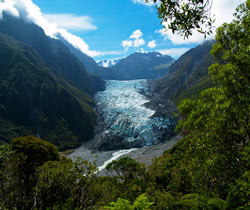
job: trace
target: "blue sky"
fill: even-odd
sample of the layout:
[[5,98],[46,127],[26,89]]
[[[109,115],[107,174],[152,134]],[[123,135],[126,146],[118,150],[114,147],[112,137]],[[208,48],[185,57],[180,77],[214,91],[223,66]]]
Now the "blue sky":
[[[96,60],[113,59],[124,57],[137,51],[145,52],[152,51],[157,51],[164,54],[168,54],[175,58],[177,58],[187,50],[195,46],[203,41],[203,35],[195,33],[189,40],[185,40],[181,37],[168,31],[166,32],[161,25],[161,21],[157,16],[157,12],[152,4],[145,4],[143,0],[50,0],[2,0],[3,3],[0,2],[0,18],[2,10],[6,10],[18,16],[25,14],[27,19],[30,19],[44,29],[47,35],[54,36],[59,32],[67,40],[87,54]],[[216,24],[219,25],[225,21],[230,20],[235,7],[239,2],[232,0],[214,0],[214,5],[211,12],[215,14]]]

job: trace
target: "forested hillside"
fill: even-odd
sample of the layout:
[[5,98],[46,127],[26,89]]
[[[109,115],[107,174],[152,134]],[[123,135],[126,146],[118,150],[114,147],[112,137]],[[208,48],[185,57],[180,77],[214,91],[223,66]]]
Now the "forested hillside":
[[12,138],[29,134],[37,135],[50,141],[57,145],[60,149],[64,149],[79,146],[81,142],[86,141],[93,132],[95,117],[92,107],[95,104],[92,98],[63,79],[54,75],[53,72],[37,54],[37,53],[24,43],[19,42],[8,36],[0,34],[0,56],[3,62],[0,62],[0,129],[0,137],[1,143],[9,143]]
[[68,47],[63,44],[60,40],[51,38],[45,35],[43,29],[33,23],[29,23],[21,18],[17,18],[7,14],[5,14],[0,22],[0,32],[10,36],[17,40],[25,43],[33,49],[43,60],[50,68],[53,73],[72,83],[76,86],[81,89],[88,94],[93,95],[97,89],[92,83],[83,65],[70,51]]
[[[177,129],[183,136],[173,148],[165,152],[161,157],[154,160],[152,165],[148,168],[132,159],[127,157],[111,162],[107,167],[107,176],[98,176],[95,165],[81,160],[73,162],[60,154],[52,144],[32,136],[28,136],[14,139],[10,145],[1,147],[0,152],[0,202],[3,209],[70,209],[78,210],[82,209],[115,210],[177,210],[250,210],[250,143],[249,139],[250,127],[250,85],[250,56],[249,52],[250,40],[250,1],[248,0],[238,7],[234,20],[229,24],[225,24],[217,29],[216,41],[211,52],[214,58],[215,63],[209,67],[209,73],[217,86],[205,90],[195,99],[187,99],[180,102],[178,109],[181,116]],[[22,49],[20,53],[26,51],[19,45],[18,49]],[[7,36],[1,39],[9,39]]]
[[213,57],[210,53],[212,46],[215,42],[213,41],[206,41],[200,45],[190,50],[184,54],[172,65],[167,73],[162,77],[157,80],[153,83],[152,92],[155,93],[166,100],[171,100],[177,103],[186,98],[194,98],[198,97],[201,91],[209,87],[213,86],[211,77],[209,76],[208,71],[209,66],[214,63]]

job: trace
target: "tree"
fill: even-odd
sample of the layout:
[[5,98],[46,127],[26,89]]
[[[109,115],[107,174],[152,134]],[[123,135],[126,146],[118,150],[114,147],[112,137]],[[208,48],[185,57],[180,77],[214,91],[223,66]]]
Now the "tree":
[[150,205],[151,207],[153,203],[149,201],[146,195],[145,194],[141,194],[143,195],[138,196],[135,200],[133,204],[131,205],[129,201],[125,199],[119,198],[118,198],[116,202],[111,202],[109,205],[109,206],[104,207],[104,209],[111,210],[150,210]]
[[217,42],[213,47],[212,53],[217,61],[217,62],[208,69],[217,86],[203,91],[198,100],[185,100],[180,104],[179,109],[182,119],[178,127],[185,135],[181,142],[183,148],[185,146],[185,154],[189,159],[187,167],[195,190],[208,189],[225,198],[229,190],[229,185],[233,183],[249,169],[249,165],[242,154],[249,150],[250,116],[250,85],[250,55],[249,51],[250,39],[250,0],[236,8],[235,19],[229,24],[225,24],[217,30],[216,40]]
[[147,179],[146,181],[147,176],[146,169],[144,165],[135,161],[135,160],[129,157],[123,157],[118,160],[115,160],[108,164],[106,168],[110,173],[113,176],[115,185],[119,188],[123,196],[131,200],[135,199],[138,196],[144,192],[145,192],[145,188],[147,184]]
[[44,165],[37,168],[38,180],[35,191],[36,208],[41,209],[51,208],[53,209],[57,207],[59,209],[74,209],[78,208],[80,209],[84,209],[94,204],[97,199],[91,193],[91,187],[96,177],[95,173],[96,169],[95,165],[83,160],[79,159],[74,162],[71,159],[63,158],[59,161],[47,161]]
[[[179,1],[173,0],[153,0],[154,3],[156,3],[156,7],[158,11],[158,18],[162,19],[162,23],[168,23],[163,25],[166,29],[170,29],[173,33],[177,31],[186,38],[192,35],[192,32],[195,28],[199,32],[209,36],[212,32],[212,25],[214,21],[210,16],[210,12],[213,0],[177,0]],[[146,0],[147,3],[151,0]]]
[[6,148],[4,152],[0,152],[1,154],[1,182],[3,183],[0,189],[1,191],[0,195],[5,199],[5,206],[10,208],[17,207],[17,209],[30,209],[33,204],[33,196],[34,188],[36,184],[37,180],[37,176],[36,171],[37,167],[42,165],[46,162],[50,160],[59,160],[59,155],[58,150],[55,146],[48,142],[33,136],[28,136],[24,137],[17,138],[12,141],[10,146]]

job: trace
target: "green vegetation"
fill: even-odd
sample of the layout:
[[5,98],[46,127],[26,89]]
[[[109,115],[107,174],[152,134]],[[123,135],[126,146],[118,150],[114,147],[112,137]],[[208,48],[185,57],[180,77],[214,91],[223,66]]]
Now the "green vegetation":
[[21,19],[12,16],[7,14],[4,14],[3,18],[0,22],[0,32],[11,37],[20,42],[24,43],[32,49],[40,58],[45,65],[49,67],[51,73],[52,73],[58,77],[61,77],[65,80],[69,81],[79,88],[85,92],[89,94],[93,94],[94,92],[91,82],[86,71],[84,67],[76,57],[72,55],[68,48],[60,41],[56,39],[53,39],[45,35],[43,29],[33,23],[29,23]]
[[216,62],[208,69],[217,86],[209,88],[202,92],[198,98],[193,100],[189,99],[182,101],[178,107],[181,117],[177,128],[184,136],[171,150],[165,151],[163,155],[153,161],[152,165],[148,168],[128,157],[124,157],[109,164],[106,168],[109,176],[97,176],[95,164],[91,164],[86,161],[79,160],[75,162],[58,154],[57,149],[52,144],[32,136],[14,139],[11,144],[0,147],[0,205],[2,209],[16,209],[20,210],[35,209],[78,210],[82,209],[111,210],[220,210],[250,210],[249,198],[250,194],[250,103],[250,55],[249,51],[250,41],[250,0],[239,6],[235,15],[235,20],[229,24],[225,24],[218,29],[216,37],[217,42],[213,47],[212,52]]
[[[152,0],[155,2],[160,3],[156,7],[158,11],[158,17],[164,22],[168,23],[168,25],[164,25],[164,28],[172,30],[172,33],[177,32],[186,38],[192,35],[194,29],[201,33],[206,37],[206,35],[210,35],[212,32],[212,25],[214,21],[210,17],[210,11],[213,0],[177,0],[179,1],[173,0]],[[145,2],[149,2],[149,0],[145,0]]]
[[154,82],[153,87],[153,92],[157,93],[160,97],[165,99],[163,100],[170,100],[174,102],[178,105],[183,99],[196,99],[201,94],[199,93],[205,89],[216,85],[212,81],[211,77],[208,73],[209,66],[213,64],[214,60],[210,53],[212,46],[215,42],[213,41],[206,41],[206,42],[188,51],[183,55],[172,65],[167,73],[162,77]]
[[52,142],[62,150],[79,146],[83,141],[87,141],[94,129],[95,117],[93,107],[94,103],[93,99],[70,83],[54,75],[50,69],[36,53],[24,43],[18,42],[6,35],[0,34],[0,55],[1,59],[0,66],[0,143],[9,143],[13,138],[30,134],[38,135]]
[[176,94],[176,96],[172,99],[177,105],[182,101],[185,99],[197,99],[199,96],[201,92],[201,91],[214,86],[214,85],[210,76],[208,75],[206,75],[203,77],[193,85],[189,87],[184,87],[180,89],[179,90]]

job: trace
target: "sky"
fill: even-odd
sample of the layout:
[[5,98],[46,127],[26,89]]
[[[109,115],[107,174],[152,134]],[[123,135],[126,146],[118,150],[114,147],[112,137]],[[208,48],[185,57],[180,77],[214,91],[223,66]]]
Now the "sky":
[[[97,61],[100,60],[113,60],[125,57],[135,52],[146,52],[155,51],[169,55],[176,59],[181,55],[191,48],[196,46],[205,40],[202,34],[196,33],[189,39],[185,40],[177,34],[164,30],[160,20],[157,16],[157,11],[152,3],[145,3],[144,0],[49,0],[0,0],[0,18],[3,11],[5,11],[33,22],[42,27],[47,35],[56,38],[57,33],[61,35],[74,46],[90,56]],[[232,15],[236,6],[243,0],[213,0],[213,6],[211,12],[212,17],[216,18],[215,27],[216,27],[227,21],[228,22],[232,20]],[[207,38],[209,39],[214,38],[214,34]]]

